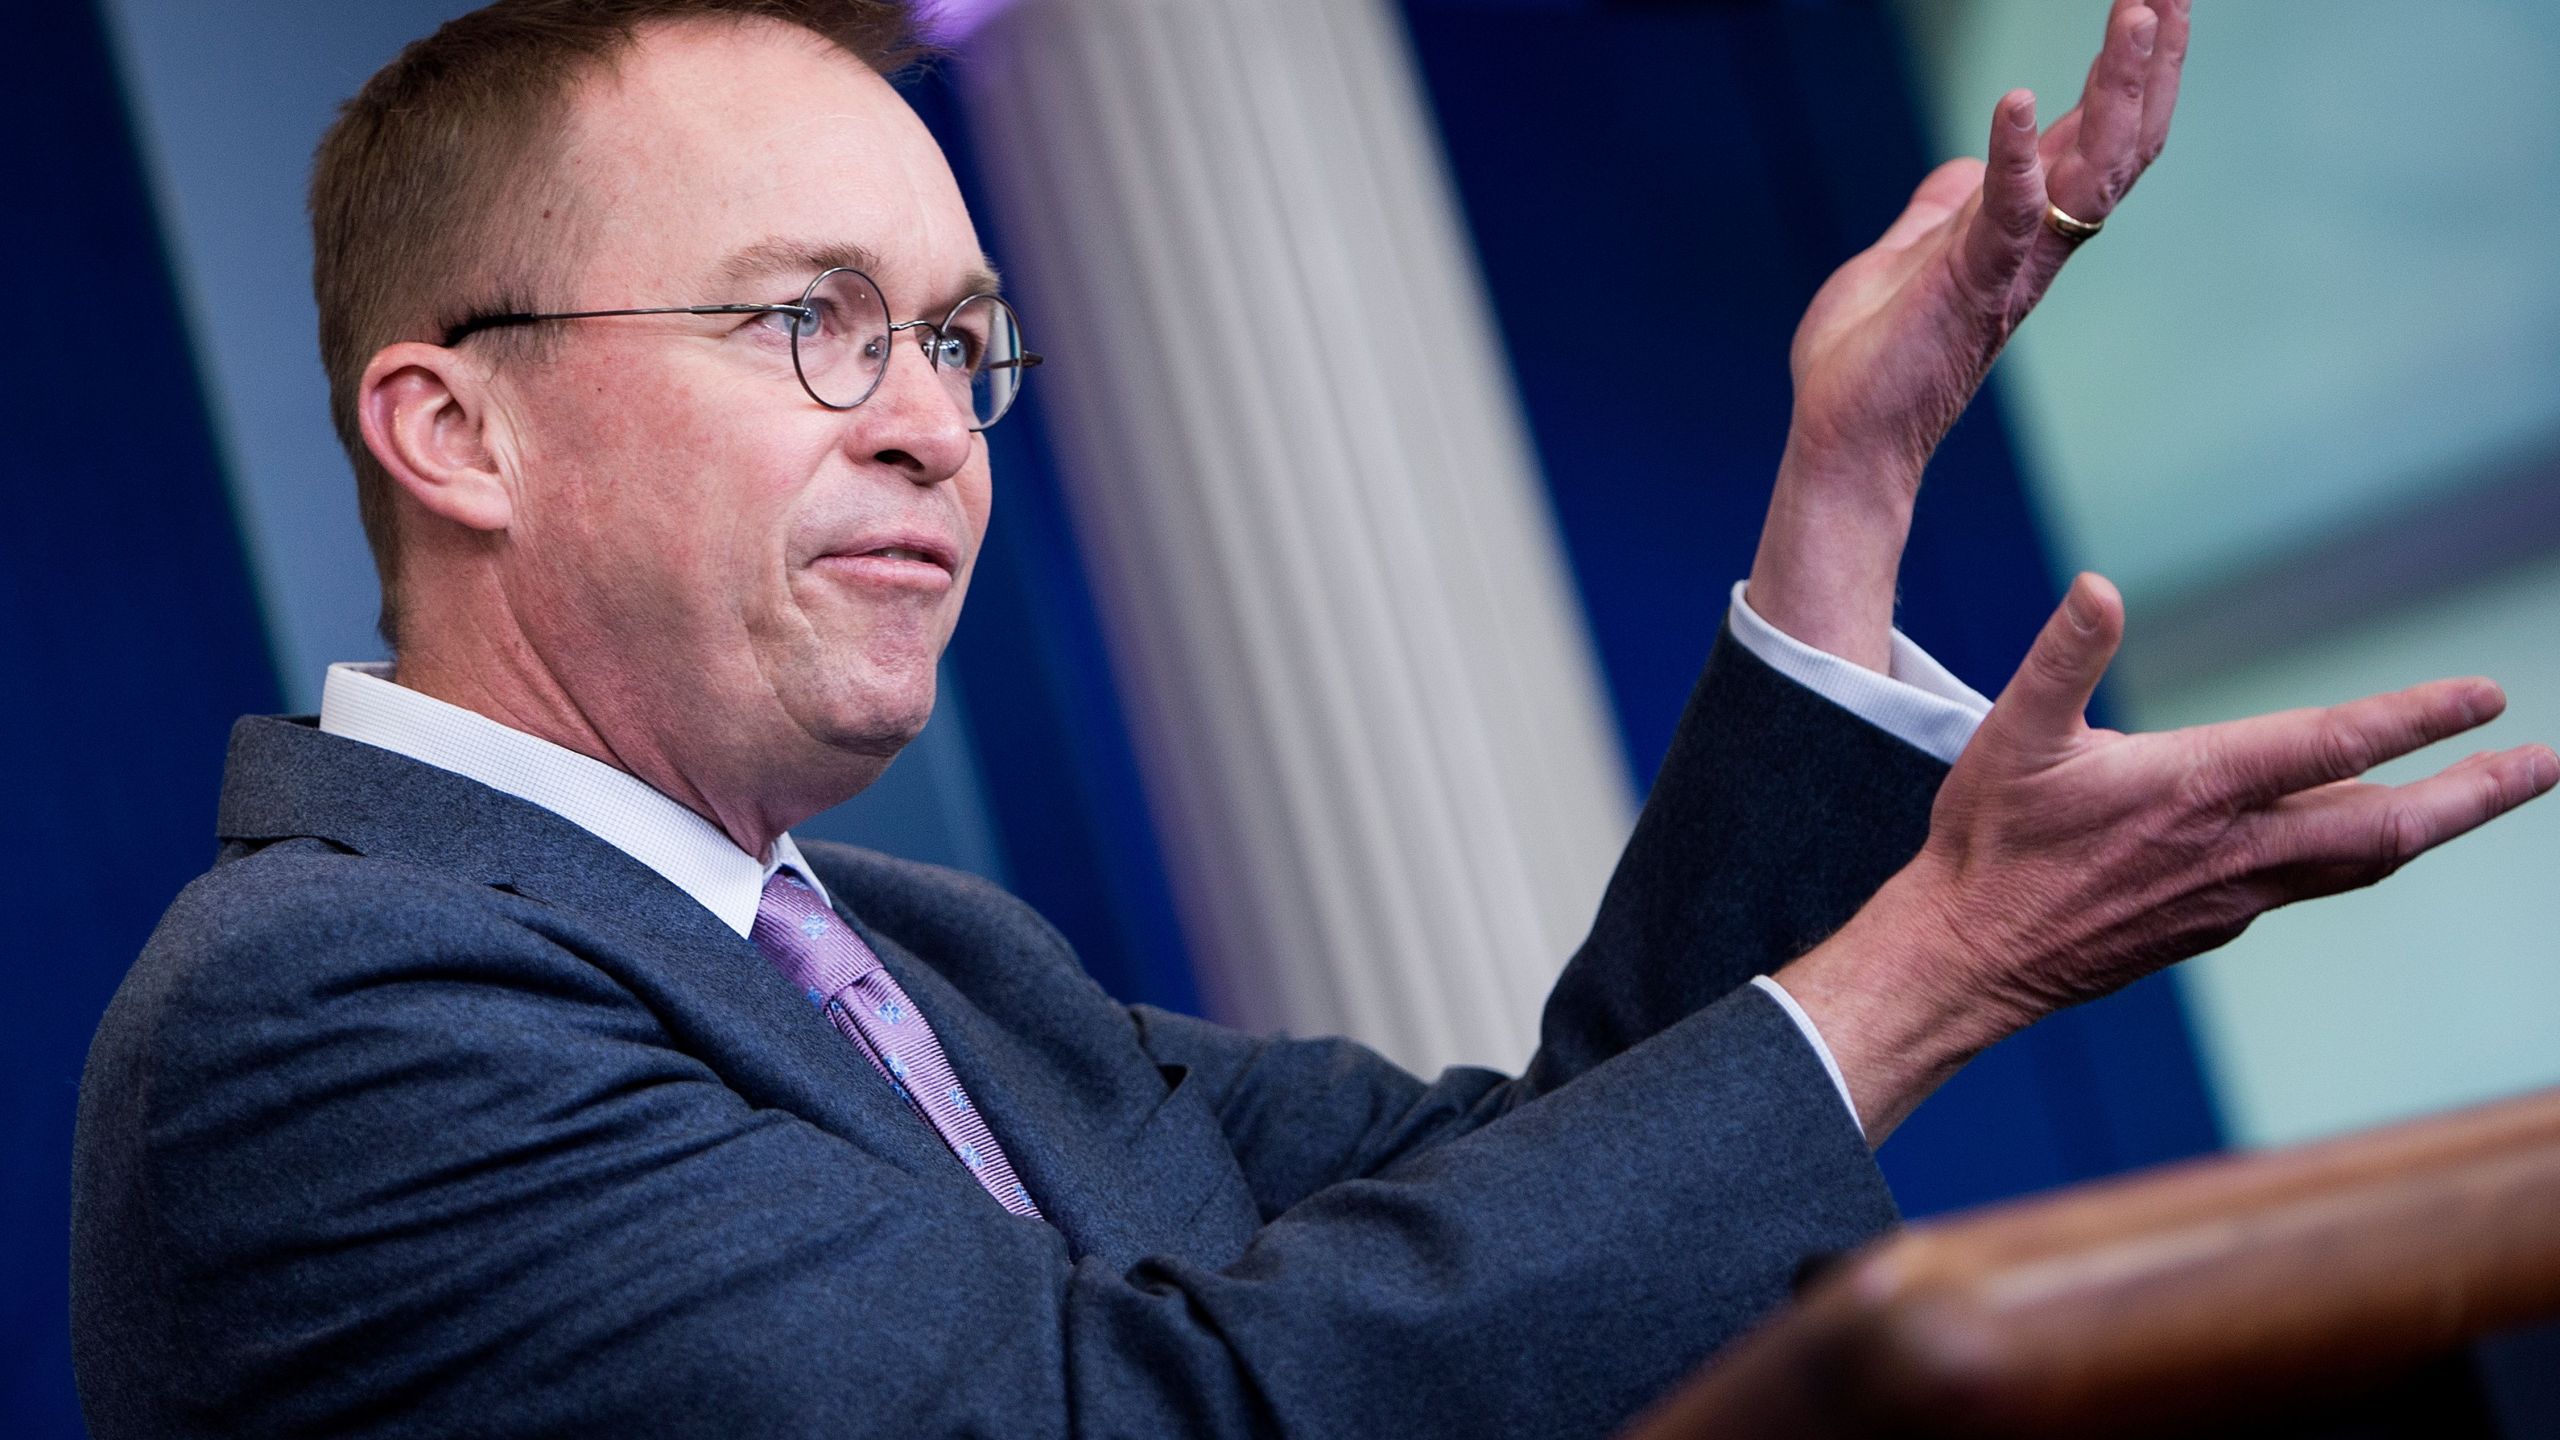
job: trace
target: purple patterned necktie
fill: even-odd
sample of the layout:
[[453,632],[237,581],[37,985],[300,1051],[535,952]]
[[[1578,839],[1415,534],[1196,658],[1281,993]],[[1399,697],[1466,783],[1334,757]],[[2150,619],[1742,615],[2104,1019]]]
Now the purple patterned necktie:
[[872,1062],[902,1098],[914,1106],[988,1193],[1014,1214],[1044,1219],[958,1079],[931,1028],[870,947],[799,877],[779,870],[765,885],[751,937],[763,952]]

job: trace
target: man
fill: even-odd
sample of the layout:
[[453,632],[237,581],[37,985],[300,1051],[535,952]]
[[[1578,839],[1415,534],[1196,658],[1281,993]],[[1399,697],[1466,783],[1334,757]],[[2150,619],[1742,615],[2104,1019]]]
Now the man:
[[383,569],[396,671],[334,670],[320,723],[243,721],[225,786],[222,862],[180,897],[103,1023],[85,1084],[76,1174],[74,1338],[97,1433],[1604,1434],[1780,1297],[1797,1267],[1893,1221],[1867,1150],[1967,1055],[2037,1016],[2216,943],[2274,904],[2363,882],[2560,780],[2548,750],[2481,757],[2396,792],[2350,782],[2373,763],[2488,719],[2497,692],[2476,681],[2171,736],[2110,736],[2080,720],[2122,625],[2113,591],[2084,576],[1950,773],[1794,678],[1863,704],[1921,666],[1890,631],[1891,583],[1923,462],[2015,325],[2166,139],[2187,7],[2117,2],[2085,107],[2040,134],[2030,96],[2003,101],[1988,165],[1951,166],[1818,300],[1797,345],[1798,420],[1733,643],[1720,645],[1592,934],[1551,997],[1538,1056],[1519,1080],[1460,1070],[1427,1084],[1346,1043],[1263,1041],[1104,998],[1036,916],[981,881],[789,837],[789,827],[865,786],[920,726],[990,509],[983,428],[1022,372],[967,214],[934,144],[878,74],[899,54],[893,11],[818,0],[501,0],[377,75],[324,145],[313,188],[325,354]]

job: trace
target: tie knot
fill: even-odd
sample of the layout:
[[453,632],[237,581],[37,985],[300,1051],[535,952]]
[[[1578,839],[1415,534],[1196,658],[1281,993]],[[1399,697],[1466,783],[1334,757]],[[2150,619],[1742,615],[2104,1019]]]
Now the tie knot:
[[812,887],[788,872],[779,871],[766,882],[750,937],[776,966],[803,989],[828,998],[881,965],[874,953],[829,907]]

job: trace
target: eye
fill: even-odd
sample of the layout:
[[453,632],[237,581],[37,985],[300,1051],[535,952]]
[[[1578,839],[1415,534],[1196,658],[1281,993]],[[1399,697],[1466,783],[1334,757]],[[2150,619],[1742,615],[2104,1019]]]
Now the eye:
[[754,323],[785,337],[803,340],[815,337],[826,323],[823,304],[814,304],[770,311],[758,315]]
[[939,367],[963,371],[973,370],[983,350],[975,337],[962,333],[945,333],[935,341],[935,360]]

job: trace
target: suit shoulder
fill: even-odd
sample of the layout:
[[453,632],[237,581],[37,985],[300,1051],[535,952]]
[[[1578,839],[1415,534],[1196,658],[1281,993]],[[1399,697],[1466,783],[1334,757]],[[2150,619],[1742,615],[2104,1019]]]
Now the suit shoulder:
[[252,958],[270,969],[316,952],[332,956],[451,945],[459,937],[522,936],[523,928],[508,917],[506,896],[481,884],[413,862],[354,854],[314,839],[282,842],[219,865],[187,886],[168,909],[144,953],[174,951],[220,959]]
[[288,840],[218,865],[188,885],[170,905],[120,987],[100,1030],[102,1041],[131,1026],[159,1032],[172,1017],[185,1017],[185,1031],[202,1036],[215,1016],[282,1017],[380,980],[415,976],[428,969],[567,970],[556,949],[523,922],[515,898],[469,880],[407,861],[352,854],[318,840]]
[[974,972],[1002,972],[1021,978],[1033,972],[1060,972],[1100,996],[1065,937],[1027,902],[979,875],[833,842],[802,841],[802,850],[835,900],[857,918],[956,979]]
[[833,896],[868,920],[887,925],[903,917],[950,919],[974,916],[988,917],[996,923],[1025,925],[1056,934],[1029,904],[986,878],[954,868],[911,860],[839,842],[806,839],[797,843]]

